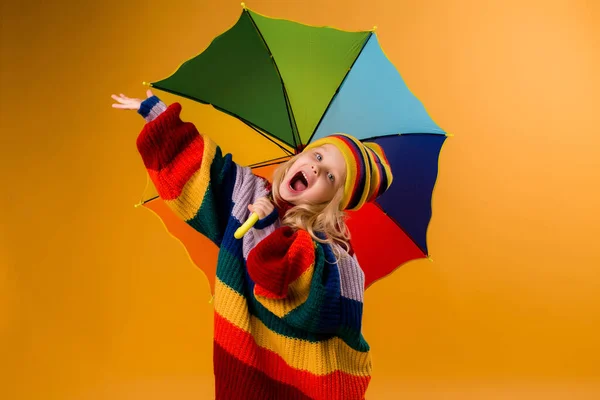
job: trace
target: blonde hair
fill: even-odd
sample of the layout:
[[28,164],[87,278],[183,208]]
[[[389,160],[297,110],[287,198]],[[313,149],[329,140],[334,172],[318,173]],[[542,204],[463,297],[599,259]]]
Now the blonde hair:
[[[338,260],[341,255],[334,244],[338,244],[349,253],[349,247],[350,233],[346,223],[346,213],[340,207],[344,193],[344,185],[341,181],[337,190],[333,198],[329,203],[319,204],[303,204],[293,206],[283,217],[282,224],[290,227],[295,230],[301,229],[306,230],[315,241],[332,245],[332,248]],[[273,199],[276,205],[280,207],[285,202],[278,191],[284,177],[300,155],[296,155],[286,162],[282,164],[274,171],[272,188],[273,194]],[[317,236],[317,232],[326,235],[324,239]]]

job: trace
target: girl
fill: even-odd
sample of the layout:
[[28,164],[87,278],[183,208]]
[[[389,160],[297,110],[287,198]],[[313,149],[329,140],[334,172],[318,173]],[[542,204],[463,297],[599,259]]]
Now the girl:
[[[137,148],[159,195],[173,211],[191,226],[214,242],[219,248],[214,304],[214,362],[216,399],[281,400],[363,400],[371,374],[370,349],[361,332],[364,285],[364,274],[350,248],[348,231],[344,221],[344,210],[355,210],[383,193],[392,182],[392,173],[380,147],[375,144],[366,145],[349,136],[340,134],[317,140],[275,171],[272,187],[267,181],[252,174],[252,170],[237,165],[208,137],[198,132],[193,124],[180,119],[181,105],[177,103],[167,106],[148,90],[145,100],[112,95],[116,108],[137,110],[147,121],[137,139]],[[241,240],[234,239],[234,233],[249,216],[254,211],[260,219]],[[272,195],[277,209],[269,199]]]

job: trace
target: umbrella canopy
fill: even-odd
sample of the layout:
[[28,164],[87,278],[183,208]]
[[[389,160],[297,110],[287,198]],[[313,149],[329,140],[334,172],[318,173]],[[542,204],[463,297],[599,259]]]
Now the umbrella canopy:
[[[173,74],[164,79],[151,83],[152,87],[212,106],[244,122],[252,131],[239,137],[249,151],[269,145],[277,150],[248,164],[256,174],[271,178],[273,166],[288,159],[314,140],[335,133],[347,133],[361,140],[378,142],[385,151],[394,175],[393,185],[377,201],[349,214],[348,224],[352,237],[352,245],[365,274],[366,286],[389,274],[403,263],[418,258],[428,257],[426,234],[431,216],[431,195],[437,177],[439,153],[447,135],[429,116],[421,102],[411,93],[398,71],[382,51],[374,31],[349,32],[328,27],[315,27],[291,21],[266,17],[245,8],[233,27],[213,40],[206,50],[181,64]],[[172,233],[183,242],[195,263],[204,269],[212,286],[216,251],[194,255],[194,249],[201,239],[173,215],[155,196],[144,197],[143,205],[156,211]]]

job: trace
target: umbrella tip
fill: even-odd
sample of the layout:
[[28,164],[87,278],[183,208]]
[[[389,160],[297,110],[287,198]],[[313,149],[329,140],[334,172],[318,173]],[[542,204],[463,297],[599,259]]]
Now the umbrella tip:
[[430,256],[427,257],[430,262],[433,262],[433,258]]
[[246,6],[244,2],[242,2],[241,5],[243,9],[246,9]]
[[374,26],[372,29],[373,33],[374,32],[377,30],[377,26]]

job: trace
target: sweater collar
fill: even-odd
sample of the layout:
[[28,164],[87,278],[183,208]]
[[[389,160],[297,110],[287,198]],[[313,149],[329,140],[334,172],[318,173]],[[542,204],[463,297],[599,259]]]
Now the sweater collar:
[[294,205],[284,200],[282,200],[278,208],[279,216],[282,220],[284,216],[285,216],[288,211],[294,207]]

